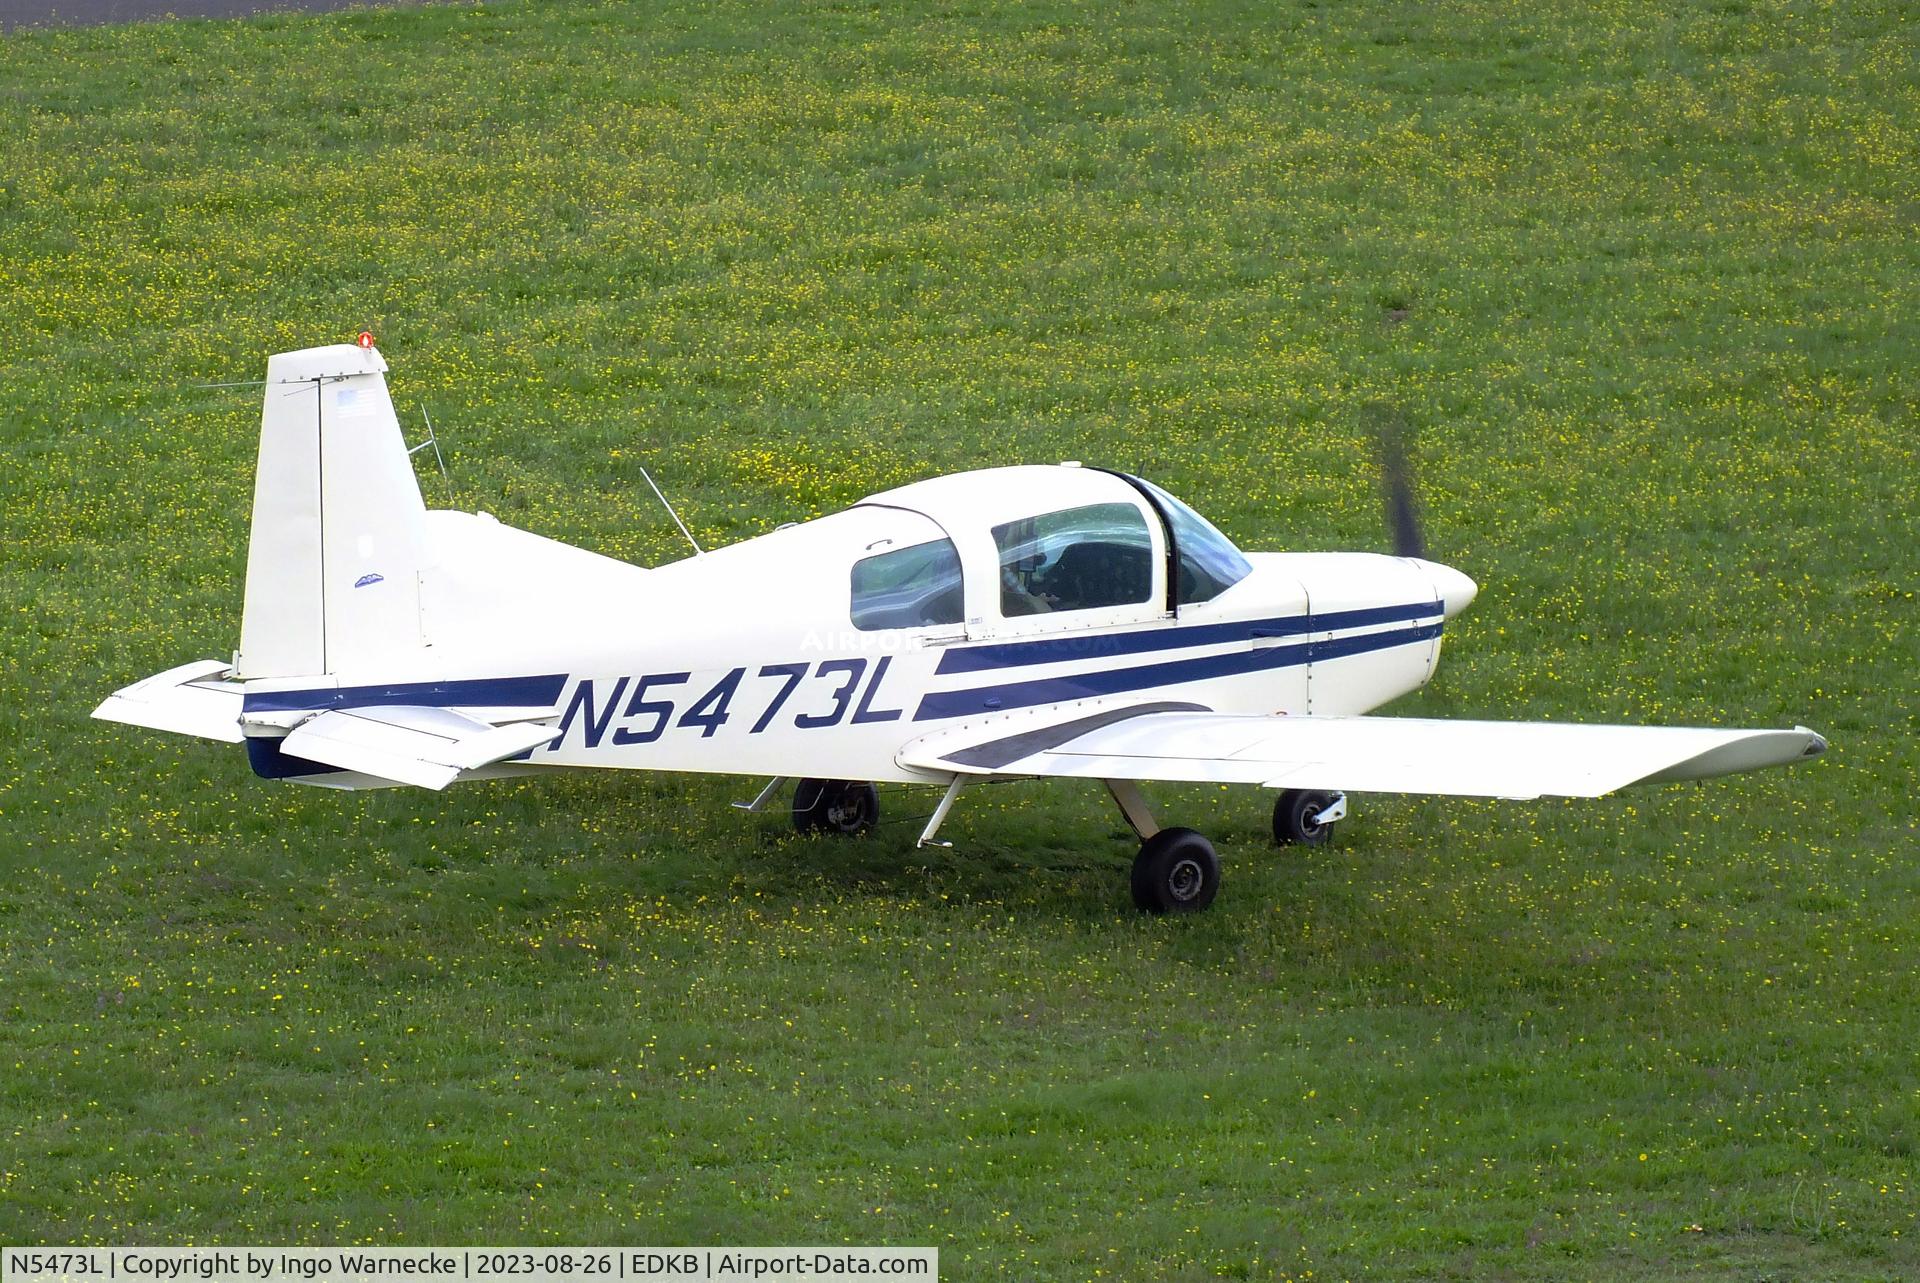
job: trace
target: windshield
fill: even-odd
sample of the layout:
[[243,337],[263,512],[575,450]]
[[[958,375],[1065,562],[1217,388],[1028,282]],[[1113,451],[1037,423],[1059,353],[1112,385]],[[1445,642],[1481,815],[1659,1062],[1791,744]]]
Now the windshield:
[[1177,604],[1189,604],[1210,600],[1252,572],[1252,566],[1230,541],[1206,519],[1170,493],[1148,481],[1133,476],[1133,481],[1149,493],[1166,519],[1178,557],[1179,566]]

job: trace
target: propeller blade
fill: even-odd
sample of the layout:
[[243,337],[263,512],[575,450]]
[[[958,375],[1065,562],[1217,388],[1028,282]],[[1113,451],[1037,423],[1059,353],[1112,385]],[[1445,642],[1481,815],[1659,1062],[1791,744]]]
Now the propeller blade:
[[1409,443],[1411,431],[1400,411],[1378,403],[1367,406],[1367,416],[1372,426],[1376,444],[1383,500],[1394,554],[1398,556],[1425,558],[1425,546],[1413,482]]

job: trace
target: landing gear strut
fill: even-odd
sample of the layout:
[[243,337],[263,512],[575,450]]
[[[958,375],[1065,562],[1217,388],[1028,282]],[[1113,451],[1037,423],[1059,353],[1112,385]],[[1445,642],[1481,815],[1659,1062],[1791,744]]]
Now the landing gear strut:
[[1208,908],[1218,893],[1222,872],[1217,854],[1207,838],[1189,828],[1160,828],[1138,787],[1132,781],[1108,780],[1108,787],[1126,819],[1143,840],[1132,870],[1131,889],[1135,905],[1143,911],[1156,914],[1193,912]]
[[797,785],[792,804],[792,816],[796,828],[803,834],[825,833],[846,836],[856,836],[870,831],[878,821],[879,807],[877,791],[872,783],[807,779]]

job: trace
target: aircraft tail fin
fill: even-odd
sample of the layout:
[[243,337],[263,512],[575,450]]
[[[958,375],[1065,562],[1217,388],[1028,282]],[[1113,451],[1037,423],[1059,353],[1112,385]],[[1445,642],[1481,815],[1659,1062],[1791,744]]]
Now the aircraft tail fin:
[[236,677],[247,679],[326,674],[422,645],[421,579],[426,560],[425,507],[384,378],[387,365],[376,349],[342,344],[271,356],[265,386],[240,649],[235,660]]

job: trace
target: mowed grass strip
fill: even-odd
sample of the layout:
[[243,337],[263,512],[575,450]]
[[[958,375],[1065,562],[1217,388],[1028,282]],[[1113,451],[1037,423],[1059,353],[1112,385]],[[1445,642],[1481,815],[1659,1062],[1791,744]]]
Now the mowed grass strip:
[[[1899,6],[1715,5],[498,5],[16,34],[0,42],[0,1093],[0,1240],[98,1242],[887,1242],[940,1244],[948,1278],[1907,1278],[1917,1274],[1916,747],[1915,46]],[[1198,921],[1142,921],[1125,903],[1132,839],[1096,789],[1018,784],[971,793],[948,828],[954,850],[914,851],[912,819],[856,844],[806,841],[723,806],[754,783],[610,775],[354,796],[256,782],[235,751],[87,720],[108,689],[236,643],[258,393],[197,384],[259,377],[268,352],[340,339],[376,331],[410,424],[424,403],[452,456],[427,496],[644,563],[681,552],[637,469],[657,471],[704,542],[738,539],[946,468],[1078,457],[1142,471],[1189,498],[1249,548],[1384,547],[1367,426],[1384,409],[1412,426],[1433,552],[1484,586],[1411,713],[1816,726],[1835,748],[1811,767],[1569,805],[1363,798],[1331,851],[1275,853],[1257,792],[1156,789],[1163,814],[1212,834],[1228,865],[1222,901]],[[931,795],[890,790],[889,816],[924,815]]]

